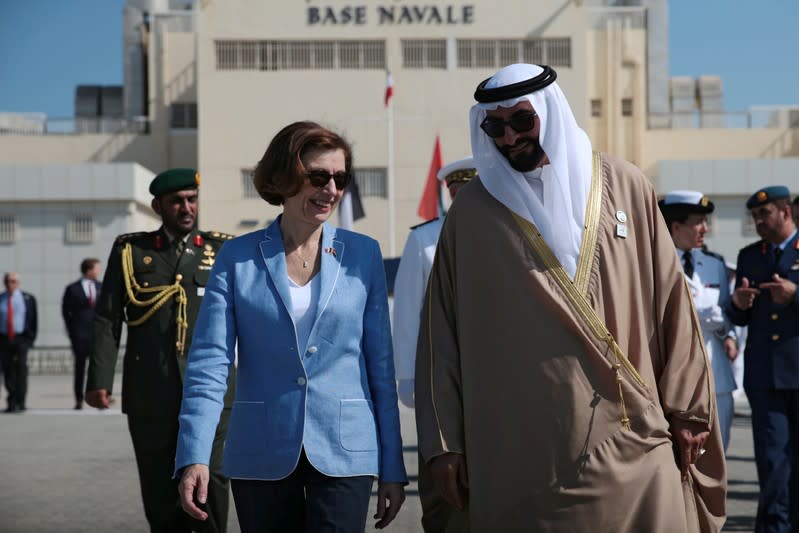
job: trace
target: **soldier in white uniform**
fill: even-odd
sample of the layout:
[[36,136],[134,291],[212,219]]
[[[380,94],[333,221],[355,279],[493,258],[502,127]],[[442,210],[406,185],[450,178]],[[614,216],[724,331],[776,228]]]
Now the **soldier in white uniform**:
[[[411,228],[398,268],[394,288],[393,321],[393,342],[396,377],[398,381],[398,395],[402,404],[414,408],[414,379],[417,342],[422,306],[439,236],[443,223],[442,216]],[[449,505],[436,493],[427,465],[419,458],[419,492],[423,510],[422,525],[426,533],[445,531],[449,517]],[[451,198],[454,199],[458,189],[474,177],[476,173],[472,158],[468,157],[451,163],[441,168],[436,177],[446,182]]]
[[708,230],[707,216],[714,211],[714,204],[700,192],[683,190],[668,192],[659,204],[683,267],[687,282],[693,297],[714,379],[720,428],[725,452],[728,445],[734,411],[732,394],[736,387],[732,363],[738,355],[738,345],[734,327],[723,311],[730,298],[729,283],[725,262],[721,256],[707,251],[704,247],[704,237]]

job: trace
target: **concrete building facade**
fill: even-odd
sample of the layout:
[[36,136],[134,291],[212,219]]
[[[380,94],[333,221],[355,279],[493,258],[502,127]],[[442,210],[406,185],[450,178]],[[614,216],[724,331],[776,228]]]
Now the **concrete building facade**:
[[[668,2],[664,0],[503,1],[500,7],[486,0],[384,0],[356,3],[345,0],[308,0],[304,2],[128,0],[124,15],[124,117],[86,130],[77,120],[0,114],[0,167],[6,175],[40,174],[41,194],[3,202],[1,209],[18,217],[21,235],[46,237],[26,228],[73,211],[73,203],[89,211],[107,208],[88,191],[50,198],[45,191],[62,190],[68,175],[105,176],[111,183],[120,178],[115,163],[134,163],[129,178],[178,166],[198,167],[202,177],[200,226],[240,235],[264,225],[280,211],[258,198],[249,175],[276,131],[294,120],[314,120],[343,134],[353,144],[355,168],[366,214],[354,228],[379,240],[386,257],[400,255],[409,227],[421,221],[415,214],[430,164],[436,136],[440,137],[444,162],[468,155],[470,149],[468,112],[476,85],[504,65],[516,62],[551,64],[579,122],[592,139],[594,149],[614,153],[639,165],[661,193],[676,188],[700,189],[718,205],[708,240],[711,248],[734,260],[737,249],[756,238],[742,203],[759,186],[780,182],[799,194],[799,106],[728,111],[723,109],[723,81],[715,76],[670,78],[668,66]],[[95,256],[106,258],[114,233],[154,228],[157,221],[149,215],[145,178],[135,178],[117,215],[128,219],[97,235]],[[0,261],[30,267],[45,256],[20,242],[0,244]],[[72,257],[91,250],[66,241],[60,255],[77,269]],[[61,274],[50,282],[42,266],[42,292],[73,277]],[[384,105],[387,72],[393,80],[393,98]],[[41,170],[56,164],[63,172]]]

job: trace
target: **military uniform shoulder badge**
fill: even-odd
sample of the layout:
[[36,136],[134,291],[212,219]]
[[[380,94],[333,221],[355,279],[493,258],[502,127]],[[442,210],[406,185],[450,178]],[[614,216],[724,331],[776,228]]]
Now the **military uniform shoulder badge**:
[[132,232],[134,233],[121,234],[116,237],[115,244],[120,244],[131,241],[133,239],[145,236],[149,233],[146,232]]
[[723,263],[725,263],[725,261],[724,257],[720,254],[716,252],[708,250],[705,250],[707,249],[701,251],[707,256],[712,257],[719,260]]
[[221,241],[229,240],[235,237],[233,235],[224,233],[216,231],[203,231],[202,234],[204,238],[211,239]]
[[414,230],[436,221],[441,217],[437,217],[421,223],[413,226],[411,226],[410,230]]

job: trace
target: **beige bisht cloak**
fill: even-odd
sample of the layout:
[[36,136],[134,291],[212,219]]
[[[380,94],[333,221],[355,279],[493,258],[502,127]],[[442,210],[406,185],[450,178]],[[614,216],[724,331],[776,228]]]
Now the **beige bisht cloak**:
[[[672,241],[659,214],[653,187],[636,167],[612,156],[595,154],[593,177],[577,273],[573,282],[565,273],[532,224],[516,216],[486,191],[479,179],[463,187],[446,218],[428,288],[419,341],[416,372],[416,414],[420,449],[426,461],[446,452],[465,453],[469,484],[468,507],[453,530],[520,532],[669,532],[720,531],[725,515],[726,471],[716,416],[715,397],[700,330]],[[669,428],[680,419],[701,422],[711,431],[704,453],[690,471],[690,480],[682,483]]]

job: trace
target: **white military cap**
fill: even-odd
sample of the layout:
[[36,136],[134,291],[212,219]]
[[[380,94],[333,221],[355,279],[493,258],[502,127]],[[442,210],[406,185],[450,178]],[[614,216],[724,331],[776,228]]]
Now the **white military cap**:
[[465,158],[454,161],[444,166],[438,171],[437,175],[438,181],[445,181],[447,185],[457,182],[465,182],[469,181],[477,175],[477,171],[475,167],[473,158],[470,156]]
[[714,204],[702,193],[698,191],[686,190],[676,190],[667,193],[658,203],[661,209],[683,208],[690,212],[702,214],[712,213],[714,209]]

